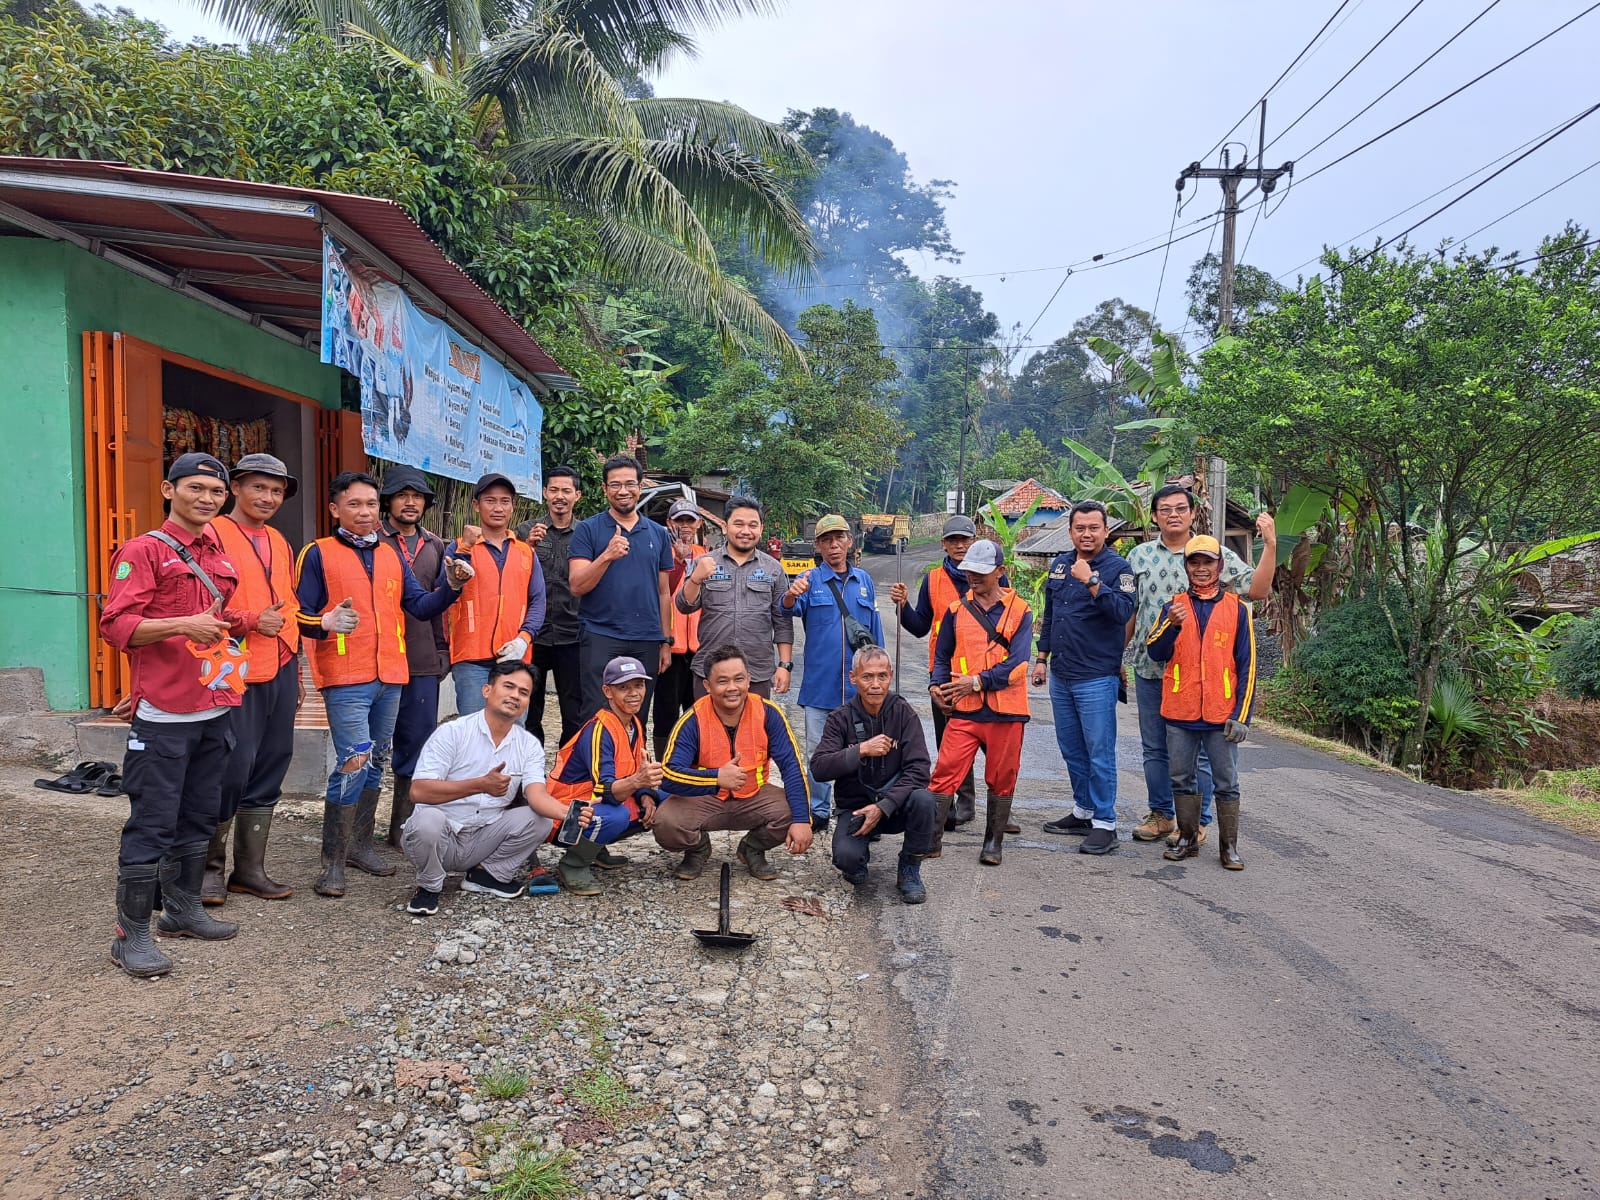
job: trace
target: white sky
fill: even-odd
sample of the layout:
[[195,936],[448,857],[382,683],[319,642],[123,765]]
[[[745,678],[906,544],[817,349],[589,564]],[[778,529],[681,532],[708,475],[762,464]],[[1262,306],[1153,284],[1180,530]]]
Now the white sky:
[[[951,178],[959,185],[946,211],[962,263],[911,262],[920,275],[1008,272],[969,280],[1005,325],[1031,325],[1062,280],[1060,266],[1168,232],[1178,172],[1217,142],[1339,6],[1338,0],[1130,0],[1114,4],[1033,0],[790,0],[777,16],[744,18],[702,35],[699,59],[681,61],[656,82],[658,94],[729,100],[774,120],[791,108],[835,107],[889,136],[908,157],[916,179]],[[1326,241],[1341,244],[1375,224],[1361,244],[1399,232],[1484,176],[1476,176],[1399,218],[1397,212],[1595,104],[1593,48],[1600,43],[1599,10],[1428,115],[1294,191],[1256,227],[1242,260],[1288,277]],[[1314,155],[1305,152],[1452,35],[1490,0],[1424,0],[1412,16],[1309,116],[1266,153],[1269,165],[1296,158],[1300,177],[1410,115],[1588,7],[1592,0],[1505,0],[1410,80]],[[1418,229],[1412,240],[1427,245],[1463,237],[1600,158],[1600,112]],[[1349,0],[1324,42],[1270,95],[1268,141],[1376,43],[1416,0]],[[1080,271],[1068,279],[1029,341],[1048,343],[1101,300],[1117,295],[1146,309],[1155,301],[1163,257],[1160,251],[1115,267]],[[1471,239],[1527,252],[1569,217],[1600,227],[1599,167]],[[1205,233],[1172,247],[1157,314],[1168,329],[1185,324],[1183,281],[1208,242]],[[231,40],[189,0],[137,0],[130,7],[183,35]],[[1179,225],[1215,210],[1220,189],[1210,182],[1191,198]],[[1256,141],[1254,114],[1235,136]],[[1238,235],[1243,247],[1254,213],[1245,212]]]

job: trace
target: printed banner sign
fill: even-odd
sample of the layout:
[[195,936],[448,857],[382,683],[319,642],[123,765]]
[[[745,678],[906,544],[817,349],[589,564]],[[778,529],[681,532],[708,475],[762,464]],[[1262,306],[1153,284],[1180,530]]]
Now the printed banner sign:
[[350,258],[333,239],[324,236],[322,360],[351,372],[360,382],[364,448],[370,455],[469,482],[493,471],[510,477],[520,495],[536,498],[540,493],[542,408],[529,388],[498,363],[436,318],[419,310],[396,284],[380,278]]

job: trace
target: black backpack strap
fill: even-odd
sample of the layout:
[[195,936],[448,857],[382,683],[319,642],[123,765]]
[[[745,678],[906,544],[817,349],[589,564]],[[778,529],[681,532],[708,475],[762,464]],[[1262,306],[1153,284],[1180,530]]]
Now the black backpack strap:
[[971,600],[970,594],[963,598],[960,602],[986,632],[991,641],[1001,646],[1009,656],[1011,649],[1011,641],[1010,637],[1002,633],[985,612]]

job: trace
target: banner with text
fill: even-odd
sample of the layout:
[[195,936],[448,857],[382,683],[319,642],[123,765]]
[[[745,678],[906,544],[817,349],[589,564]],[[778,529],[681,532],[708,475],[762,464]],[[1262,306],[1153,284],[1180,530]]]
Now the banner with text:
[[321,361],[344,368],[360,380],[364,448],[370,455],[469,482],[491,472],[505,473],[522,496],[540,496],[542,407],[527,386],[441,321],[417,309],[397,285],[374,275],[325,235]]

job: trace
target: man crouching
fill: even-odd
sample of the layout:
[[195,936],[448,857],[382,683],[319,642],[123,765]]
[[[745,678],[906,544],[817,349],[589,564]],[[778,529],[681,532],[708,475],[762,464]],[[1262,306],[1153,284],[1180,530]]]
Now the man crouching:
[[[531,698],[534,681],[531,667],[519,660],[495,662],[483,688],[485,709],[439,726],[424,745],[413,776],[411,798],[415,806],[403,829],[400,848],[417,871],[417,889],[406,911],[427,916],[437,911],[447,872],[466,871],[462,888],[510,901],[522,893],[521,867],[566,814],[569,804],[552,799],[546,791],[543,746],[520,724]],[[513,805],[519,794],[527,800],[527,807]]]
[[866,882],[871,840],[875,834],[905,834],[898,860],[897,887],[905,904],[921,904],[927,899],[919,868],[920,858],[932,850],[937,799],[928,788],[931,766],[920,719],[907,699],[891,692],[893,669],[888,653],[875,645],[855,652],[850,678],[857,695],[830,713],[811,761],[811,773],[817,779],[832,782],[840,817],[833,831],[832,862],[854,886]]

